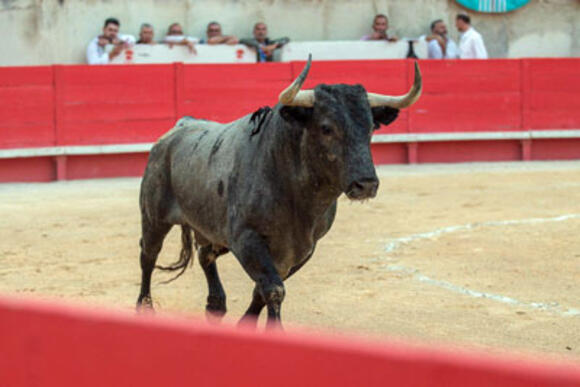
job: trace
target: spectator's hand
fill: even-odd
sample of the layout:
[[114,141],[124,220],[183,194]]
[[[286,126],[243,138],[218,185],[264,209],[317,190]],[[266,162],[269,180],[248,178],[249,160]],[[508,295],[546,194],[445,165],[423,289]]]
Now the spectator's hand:
[[107,37],[101,35],[101,36],[98,37],[98,45],[102,47],[104,47],[108,44],[110,43],[108,38],[105,38]]
[[392,42],[396,42],[400,39],[396,36],[394,35],[389,37],[388,36],[387,41]]
[[226,41],[225,43],[229,45],[234,45],[239,43],[239,39],[235,36],[228,36]]
[[125,49],[129,46],[127,43],[123,43],[119,44],[116,44],[113,48],[109,54],[109,58],[112,59],[117,56]]
[[262,47],[263,52],[267,55],[265,56],[271,56],[274,51],[274,50],[278,48],[278,44],[276,43]]
[[382,40],[386,39],[386,35],[384,33],[380,33],[375,31],[370,35],[370,39],[373,40]]
[[196,55],[197,53],[194,43],[186,39],[184,41],[186,46],[188,47],[190,53]]

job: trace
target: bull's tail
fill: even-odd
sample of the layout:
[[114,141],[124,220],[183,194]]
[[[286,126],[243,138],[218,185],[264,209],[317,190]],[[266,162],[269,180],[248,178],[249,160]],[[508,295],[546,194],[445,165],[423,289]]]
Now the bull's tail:
[[168,280],[161,282],[162,284],[166,284],[173,281],[178,278],[186,271],[187,267],[193,263],[192,256],[193,258],[193,245],[192,234],[191,229],[187,226],[182,226],[182,232],[181,237],[182,243],[182,247],[179,258],[176,262],[168,266],[164,266],[156,265],[155,268],[165,271],[175,271],[179,270],[178,274],[172,278]]

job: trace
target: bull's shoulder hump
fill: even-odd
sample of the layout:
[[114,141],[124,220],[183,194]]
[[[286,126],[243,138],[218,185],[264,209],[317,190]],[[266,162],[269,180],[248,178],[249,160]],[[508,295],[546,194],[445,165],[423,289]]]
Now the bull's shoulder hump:
[[158,142],[163,140],[178,132],[183,132],[192,133],[199,132],[206,129],[210,129],[213,127],[217,127],[223,125],[216,122],[200,119],[196,119],[189,116],[185,116],[178,120],[174,127],[164,134],[158,139]]

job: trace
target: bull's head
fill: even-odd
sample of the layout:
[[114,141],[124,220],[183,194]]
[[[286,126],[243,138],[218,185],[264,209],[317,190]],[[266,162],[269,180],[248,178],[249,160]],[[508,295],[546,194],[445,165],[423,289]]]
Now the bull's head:
[[420,97],[422,86],[421,76],[417,63],[415,63],[415,81],[409,92],[401,96],[393,96],[367,93],[363,86],[338,84],[334,85],[318,85],[312,90],[300,90],[311,65],[311,56],[303,71],[293,83],[280,94],[279,101],[284,106],[280,111],[285,120],[296,121],[301,127],[305,128],[306,148],[308,155],[308,162],[316,164],[316,168],[330,184],[346,194],[350,199],[359,200],[375,197],[379,183],[371,156],[370,145],[372,132],[382,124],[389,124],[397,117],[399,110],[410,106]]

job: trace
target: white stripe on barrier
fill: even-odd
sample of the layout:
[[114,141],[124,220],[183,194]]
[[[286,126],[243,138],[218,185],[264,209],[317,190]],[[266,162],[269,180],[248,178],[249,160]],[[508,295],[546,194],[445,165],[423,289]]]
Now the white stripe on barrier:
[[378,134],[373,136],[372,143],[389,143],[412,142],[426,142],[449,141],[470,141],[493,140],[520,140],[543,139],[576,138],[580,138],[580,130],[534,130],[530,131],[518,131],[496,132],[467,132],[445,133],[432,133],[392,134]]
[[[561,139],[580,138],[580,130],[542,130],[495,132],[467,132],[445,133],[423,133],[385,134],[377,134],[372,137],[372,143],[403,143],[426,142],[455,141],[513,140],[552,139]],[[62,146],[27,148],[0,149],[0,159],[35,157],[70,156],[81,155],[116,154],[131,153],[144,153],[149,152],[154,143],[136,143],[134,144],[92,145],[82,146]]]
[[36,148],[26,148],[4,149],[0,150],[0,159],[12,158],[35,157],[65,156],[78,155],[118,154],[129,153],[145,153],[150,151],[154,143],[138,143],[136,144],[125,144],[103,145],[77,146],[60,146]]

